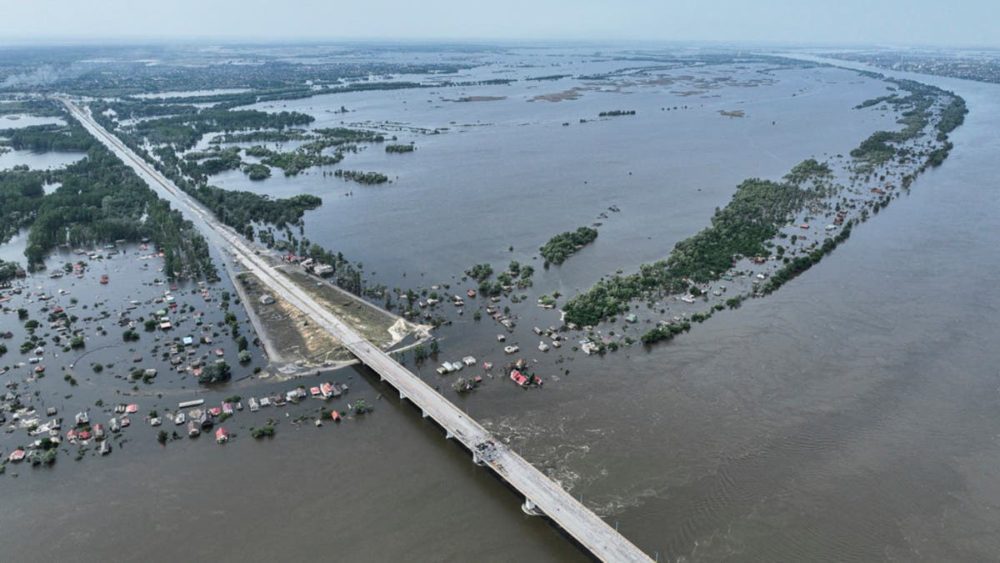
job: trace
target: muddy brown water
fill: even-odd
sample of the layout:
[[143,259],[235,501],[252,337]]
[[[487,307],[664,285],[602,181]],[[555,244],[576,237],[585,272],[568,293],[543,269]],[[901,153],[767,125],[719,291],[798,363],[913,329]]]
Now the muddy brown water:
[[[995,245],[1000,229],[994,162],[1000,151],[1000,91],[997,86],[922,76],[965,97],[971,110],[965,124],[951,135],[956,146],[945,165],[920,177],[911,191],[856,230],[848,242],[778,293],[715,316],[688,335],[649,351],[636,347],[598,359],[569,352],[531,353],[548,382],[541,390],[521,391],[503,379],[489,379],[480,391],[456,400],[644,549],[662,560],[747,561],[991,560],[999,553],[1000,382],[997,345],[1000,262]],[[282,410],[241,416],[243,427],[280,417],[277,439],[257,443],[244,435],[222,448],[203,438],[157,446],[150,433],[138,434],[106,459],[60,460],[52,471],[18,467],[19,478],[0,477],[0,538],[11,559],[311,559],[326,556],[367,560],[504,561],[585,560],[584,555],[543,520],[522,515],[518,498],[368,374],[354,370],[340,375],[377,408],[370,417],[317,428],[294,425]],[[479,236],[497,246],[485,260],[506,261],[508,240],[527,250],[515,257],[530,264],[530,247],[559,230],[582,225],[611,202],[622,207],[593,246],[557,270],[539,271],[536,291],[585,286],[601,275],[640,264],[697,229],[744,175],[779,176],[802,157],[846,151],[883,122],[846,110],[879,89],[849,73],[825,70],[820,78],[797,77],[842,102],[816,94],[802,115],[823,116],[843,130],[816,135],[818,123],[768,135],[764,126],[722,160],[708,150],[685,156],[691,177],[676,176],[662,196],[625,196],[626,177],[586,196],[539,202],[536,210],[520,204],[514,229],[461,217],[444,226],[413,211],[422,203],[464,201],[465,181],[431,183],[402,172],[395,203],[356,185],[352,209],[318,210],[343,218],[306,227],[341,234],[390,285],[425,262],[427,277],[443,278],[483,259]],[[470,354],[500,362],[492,325],[476,324],[467,315],[441,332],[446,360]],[[566,154],[537,185],[575,185],[609,170],[606,161],[563,171],[574,155],[593,155],[596,139]],[[634,190],[664,181],[662,149],[630,162],[649,145],[607,157],[639,175]],[[776,101],[746,112],[766,124],[799,101],[761,87],[752,95]],[[538,344],[530,326],[551,324],[551,313],[527,308],[514,335],[528,351]],[[413,154],[418,169],[437,157],[430,142]],[[755,127],[754,122],[713,116],[718,127]],[[419,373],[445,390],[451,384],[424,365]],[[470,209],[496,209],[504,199],[495,193]],[[287,184],[327,190],[314,175]],[[602,109],[641,105],[617,100],[593,104]],[[527,224],[530,232],[516,242],[505,234]],[[528,150],[515,156],[541,171]],[[487,150],[466,164],[501,157]],[[351,223],[350,213],[367,219],[368,229]],[[645,200],[656,214],[636,208]],[[552,143],[528,139],[527,147]],[[719,105],[738,110],[731,98]]]

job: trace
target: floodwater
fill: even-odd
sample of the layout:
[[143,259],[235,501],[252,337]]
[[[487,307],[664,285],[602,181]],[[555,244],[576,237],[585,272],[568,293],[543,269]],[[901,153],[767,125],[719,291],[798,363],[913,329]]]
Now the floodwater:
[[21,230],[15,234],[4,244],[0,246],[0,260],[20,263],[24,265],[25,259],[24,252],[27,246],[28,230]]
[[[374,280],[394,288],[445,281],[478,261],[499,264],[513,259],[540,267],[536,251],[552,235],[592,223],[613,204],[623,211],[604,222],[599,242],[586,250],[587,259],[569,261],[550,282],[566,292],[589,286],[600,274],[664,257],[675,242],[706,226],[713,209],[726,203],[741,180],[748,177],[780,177],[802,159],[847,152],[875,129],[895,127],[891,116],[851,109],[861,100],[885,94],[885,85],[850,72],[826,69],[783,70],[765,74],[763,66],[675,70],[665,74],[670,77],[725,78],[738,85],[721,86],[698,95],[674,94],[693,91],[689,80],[667,85],[620,86],[619,91],[585,90],[579,99],[559,102],[530,101],[534,96],[566,90],[584,83],[572,79],[450,90],[437,89],[328,96],[261,105],[269,109],[305,111],[318,117],[314,128],[377,122],[405,122],[412,128],[451,128],[446,134],[428,135],[396,132],[402,142],[414,141],[418,150],[408,154],[388,154],[377,145],[345,158],[338,168],[384,172],[393,183],[367,187],[322,174],[322,168],[288,179],[277,169],[270,180],[250,183],[240,171],[232,171],[213,178],[215,184],[230,189],[247,189],[280,197],[307,192],[324,198],[324,206],[306,215],[305,236],[361,261]],[[505,100],[476,102],[440,101],[487,94],[508,96]],[[596,119],[600,111],[634,108],[636,116]],[[718,111],[743,109],[747,118],[723,117]],[[326,112],[343,105],[352,111],[346,116]],[[775,80],[773,85],[748,85],[755,80]],[[535,68],[527,76],[542,74]]]
[[30,168],[40,170],[61,168],[80,160],[85,157],[85,153],[79,152],[46,152],[40,153],[27,150],[10,150],[0,155],[0,170],[8,169],[20,165],[26,165]]
[[250,91],[244,88],[221,88],[219,89],[201,90],[173,91],[154,93],[147,93],[134,95],[133,97],[141,99],[171,99],[187,97],[212,96],[217,96],[242,93]]
[[[591,358],[569,352],[533,353],[532,325],[557,324],[557,314],[523,306],[515,334],[547,384],[526,392],[499,378],[468,397],[456,397],[428,365],[423,374],[643,548],[663,560],[908,560],[992,560],[999,551],[1000,379],[997,348],[1000,263],[993,243],[1000,235],[994,159],[1000,148],[1000,86],[914,75],[963,95],[971,108],[965,124],[951,135],[956,147],[944,165],[920,177],[911,192],[856,229],[848,242],[780,291],[721,314],[667,345]],[[380,188],[348,184],[315,173],[253,185],[277,195],[307,192],[326,196],[324,206],[307,218],[307,235],[363,263],[376,281],[410,286],[449,281],[474,262],[517,260],[539,268],[529,302],[540,292],[588,286],[601,275],[665,256],[674,243],[701,228],[744,176],[779,177],[804,157],[846,153],[873,130],[890,126],[893,118],[850,108],[884,89],[877,82],[837,69],[778,70],[775,85],[720,89],[721,99],[658,100],[668,94],[586,92],[577,100],[554,103],[516,100],[458,103],[405,119],[418,127],[444,127],[448,120],[425,115],[459,106],[456,121],[493,124],[434,136],[413,135],[415,154],[385,155],[375,148],[344,160],[344,168],[390,171],[400,179]],[[21,477],[0,479],[0,529],[8,555],[18,560],[60,557],[161,557],[305,559],[324,553],[366,560],[583,560],[582,554],[542,520],[522,515],[519,499],[363,369],[351,372],[352,392],[374,398],[376,412],[365,420],[319,429],[282,422],[274,442],[239,439],[223,448],[185,440],[160,448],[149,435],[107,459],[61,460],[53,470],[20,469]],[[623,211],[609,214],[597,242],[558,268],[543,271],[531,255],[554,233],[589,223],[612,203]],[[400,97],[427,99],[431,94],[395,92],[297,100],[283,105],[290,109],[349,106],[352,120],[404,120]],[[441,331],[443,354],[504,361],[492,337],[499,327],[466,315]],[[579,124],[608,109],[638,109],[638,116]],[[746,109],[747,118],[722,118],[717,109]],[[686,104],[699,108],[659,114],[653,108]],[[229,187],[251,184],[234,175],[219,179]],[[542,82],[544,93],[566,87]]]
[[11,114],[0,117],[0,129],[17,129],[35,126],[48,125],[62,125],[66,122],[58,117],[40,116],[25,114]]

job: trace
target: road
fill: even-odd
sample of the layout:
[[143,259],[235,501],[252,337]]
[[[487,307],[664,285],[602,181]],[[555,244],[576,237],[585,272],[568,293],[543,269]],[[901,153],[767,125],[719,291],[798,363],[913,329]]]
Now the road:
[[593,555],[603,561],[652,561],[647,555],[572,496],[503,443],[495,440],[486,429],[426,383],[316,302],[307,293],[278,271],[239,235],[216,220],[214,216],[95,121],[89,113],[68,99],[60,98],[68,110],[92,134],[128,165],[155,190],[183,206],[183,210],[203,231],[228,245],[235,258],[273,291],[306,314],[337,339],[362,362],[398,391],[401,398],[411,401],[425,417],[433,420],[445,430],[446,436],[457,440],[472,453],[474,461],[490,468],[526,498],[523,508],[526,512],[544,514]]

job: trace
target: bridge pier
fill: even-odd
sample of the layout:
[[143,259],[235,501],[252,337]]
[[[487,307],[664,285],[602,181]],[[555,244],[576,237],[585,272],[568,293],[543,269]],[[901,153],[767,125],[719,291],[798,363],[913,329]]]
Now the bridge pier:
[[425,410],[421,410],[421,414],[422,418],[428,418],[429,416],[429,415]]
[[401,391],[400,390],[399,397],[401,401],[407,399],[406,395]]
[[479,456],[478,452],[473,451],[473,456],[472,454],[473,462],[474,464],[478,466],[482,466],[486,465],[485,461]]
[[446,431],[446,439],[452,439],[455,437],[453,433],[451,431],[447,430]]
[[526,498],[524,502],[521,507],[524,513],[530,516],[540,516],[544,515],[530,499]]

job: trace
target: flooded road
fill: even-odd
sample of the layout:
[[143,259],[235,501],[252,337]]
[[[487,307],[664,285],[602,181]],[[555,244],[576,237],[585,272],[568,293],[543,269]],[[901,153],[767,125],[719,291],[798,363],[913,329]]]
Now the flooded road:
[[[971,109],[965,124],[950,136],[956,147],[944,165],[928,173],[828,257],[774,294],[721,313],[683,337],[648,351],[638,346],[599,359],[566,353],[535,354],[539,371],[554,375],[541,390],[523,391],[499,379],[457,402],[647,551],[665,561],[786,560],[991,560],[1000,550],[1000,443],[1000,352],[997,347],[1000,262],[995,243],[1000,234],[995,173],[1000,146],[1000,88],[993,85],[913,75],[962,95]],[[238,440],[224,447],[184,440],[160,448],[150,434],[137,436],[111,457],[0,479],[0,529],[8,555],[17,560],[52,558],[112,559],[126,552],[137,558],[241,559],[338,557],[368,560],[499,561],[584,560],[583,554],[543,521],[521,514],[517,497],[404,404],[363,370],[350,372],[353,392],[371,398],[377,411],[365,420],[319,429],[283,420],[275,441]],[[878,88],[870,84],[846,95],[843,90],[858,77],[846,73],[828,95],[841,97],[828,123],[855,116],[841,134],[817,135],[814,124],[793,134],[752,136],[752,148],[723,163],[710,157],[669,191],[659,181],[663,156],[651,147],[634,163],[620,152],[621,164],[571,168],[572,153],[590,154],[596,139],[557,154],[553,177],[569,176],[565,186],[600,177],[605,190],[555,200],[569,209],[529,231],[557,202],[499,209],[496,227],[471,219],[474,208],[497,209],[498,201],[462,203],[459,181],[430,196],[429,178],[451,168],[431,166],[434,143],[417,140],[419,149],[385,200],[357,185],[350,211],[324,202],[325,220],[306,224],[309,235],[364,262],[379,282],[402,283],[404,271],[447,280],[476,261],[531,260],[533,247],[560,230],[577,227],[614,202],[624,211],[610,218],[597,243],[558,269],[539,271],[534,292],[585,287],[604,274],[665,255],[673,243],[699,229],[744,176],[776,177],[811,154],[845,152],[891,119],[849,111]],[[446,354],[502,360],[490,338],[496,327],[464,318],[440,331]],[[514,336],[531,345],[531,325],[551,325],[554,312],[526,310]],[[289,192],[324,189],[313,174],[277,184]],[[431,197],[445,208],[433,221],[415,213]],[[511,201],[547,185],[551,178],[506,193]],[[517,179],[486,175],[483,182],[497,190]],[[519,212],[515,228],[503,228],[505,217]],[[603,100],[577,115],[611,108]],[[726,128],[749,123],[717,117]],[[639,213],[644,200],[658,213]],[[795,150],[807,138],[825,139]],[[420,373],[434,380],[431,365]]]

